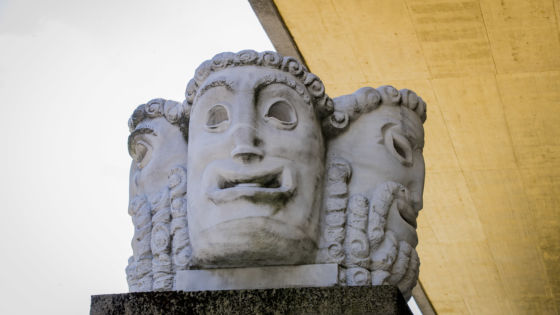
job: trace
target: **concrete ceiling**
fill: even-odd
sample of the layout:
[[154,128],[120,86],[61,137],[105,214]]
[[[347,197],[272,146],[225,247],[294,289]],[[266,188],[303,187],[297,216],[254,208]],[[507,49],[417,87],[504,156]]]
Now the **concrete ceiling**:
[[[436,311],[441,314],[559,314],[560,305],[560,0],[476,0],[472,1],[358,0],[330,1],[275,0],[278,11],[292,37],[295,49],[299,51],[311,70],[323,80],[331,97],[350,93],[363,86],[391,85],[416,91],[428,104],[425,156],[427,170],[424,208],[419,217],[419,254],[422,262],[420,280]],[[282,43],[270,36],[275,46]]]

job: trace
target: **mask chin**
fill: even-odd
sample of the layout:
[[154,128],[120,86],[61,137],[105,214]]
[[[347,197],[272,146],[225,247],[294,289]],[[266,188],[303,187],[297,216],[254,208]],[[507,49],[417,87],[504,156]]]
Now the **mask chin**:
[[315,256],[317,244],[299,229],[274,219],[263,217],[251,217],[224,222],[203,231],[197,237],[198,242],[193,243],[194,256],[198,266],[207,268],[222,267],[232,267],[268,265],[294,265],[310,263]]

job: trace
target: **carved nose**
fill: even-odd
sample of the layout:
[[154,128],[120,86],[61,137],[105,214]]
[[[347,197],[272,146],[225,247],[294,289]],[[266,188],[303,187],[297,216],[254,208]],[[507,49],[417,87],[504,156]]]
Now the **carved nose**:
[[423,182],[419,181],[412,181],[408,186],[410,197],[411,204],[416,211],[422,210],[423,206]]
[[234,143],[234,147],[231,153],[232,158],[239,161],[243,163],[248,163],[256,160],[260,161],[263,157],[264,153],[259,147],[260,141],[256,135],[256,129],[252,126],[244,124],[236,126],[232,133]]

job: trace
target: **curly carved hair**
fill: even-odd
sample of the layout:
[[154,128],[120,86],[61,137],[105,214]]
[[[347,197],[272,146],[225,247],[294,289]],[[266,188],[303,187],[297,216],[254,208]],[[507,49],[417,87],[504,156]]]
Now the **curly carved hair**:
[[[381,86],[376,89],[371,87],[363,87],[351,94],[341,96],[334,99],[334,111],[323,123],[323,128],[329,135],[333,137],[343,132],[350,126],[351,122],[355,120],[363,114],[370,112],[382,105],[399,106],[406,108],[417,115],[423,125],[427,118],[426,103],[414,92],[407,89],[398,90],[392,86]],[[423,139],[417,139],[415,140],[420,142],[423,147]]]
[[188,139],[188,120],[189,112],[185,103],[180,103],[175,101],[162,99],[161,97],[156,99],[153,99],[148,102],[137,107],[134,111],[128,122],[129,132],[133,132],[139,123],[146,119],[151,119],[159,117],[163,117],[171,124],[178,126],[186,142]]
[[[188,106],[192,106],[199,89],[202,84],[212,73],[229,68],[243,66],[256,66],[269,68],[284,71],[290,74],[305,86],[306,92],[300,91],[305,102],[313,105],[320,120],[326,117],[332,113],[334,108],[332,100],[325,92],[325,88],[321,80],[307,69],[303,64],[293,57],[285,57],[278,53],[270,51],[258,52],[251,50],[244,50],[236,53],[230,52],[226,52],[215,55],[213,58],[204,62],[196,69],[194,77],[189,82],[186,89],[185,95]],[[285,82],[288,84],[295,85],[295,82]]]

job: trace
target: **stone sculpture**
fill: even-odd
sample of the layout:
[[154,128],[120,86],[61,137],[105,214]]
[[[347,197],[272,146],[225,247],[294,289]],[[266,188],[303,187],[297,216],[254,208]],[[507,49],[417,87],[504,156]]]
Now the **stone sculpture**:
[[[215,268],[337,264],[339,285],[366,285],[395,284],[407,299],[418,278],[419,258],[414,248],[417,244],[416,218],[421,207],[424,178],[423,143],[423,123],[426,118],[426,105],[414,92],[391,87],[363,88],[351,94],[332,99],[327,96],[322,82],[295,59],[275,53],[246,50],[238,53],[221,53],[200,65],[187,87],[185,101],[181,103],[157,99],[139,107],[130,120],[129,150],[132,156],[130,210],[135,229],[127,275],[131,291],[169,290],[175,288],[176,274],[186,269],[211,270]],[[158,144],[144,143],[140,136],[157,135]]]
[[186,174],[187,144],[187,117],[183,104],[163,99],[155,99],[136,109],[129,121],[130,135],[128,141],[129,153],[133,159],[130,172],[130,196],[129,211],[135,228],[132,243],[133,254],[126,269],[130,292],[172,289],[174,273],[178,270],[186,269],[190,261],[191,253],[186,216]]
[[409,297],[418,276],[419,259],[414,249],[418,242],[416,231],[416,218],[421,207],[424,179],[424,163],[422,152],[424,141],[423,123],[426,118],[426,104],[411,90],[398,90],[388,85],[377,89],[362,88],[352,94],[339,97],[334,100],[336,115],[340,116],[338,134],[329,143],[328,179],[326,186],[325,218],[320,249],[319,262],[335,262],[345,267],[346,283],[355,285],[380,284],[397,284],[405,297]]
[[325,147],[320,122],[327,101],[322,87],[317,91],[313,89],[320,81],[306,71],[301,64],[292,58],[282,58],[277,54],[246,51],[239,54],[224,53],[201,65],[187,90],[187,101],[191,107],[188,177],[188,219],[190,223],[194,258],[201,267],[229,266],[302,264],[312,262],[316,247]]

